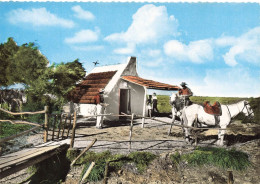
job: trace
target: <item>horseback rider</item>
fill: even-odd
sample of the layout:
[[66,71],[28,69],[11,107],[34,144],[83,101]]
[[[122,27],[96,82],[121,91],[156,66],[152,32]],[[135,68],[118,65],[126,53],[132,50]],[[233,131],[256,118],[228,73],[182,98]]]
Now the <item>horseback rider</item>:
[[179,89],[178,93],[180,97],[184,101],[184,105],[187,106],[191,104],[191,102],[189,98],[189,97],[193,95],[192,90],[191,92],[190,88],[188,88],[186,83],[184,82],[183,81],[180,85],[182,86],[182,89]]

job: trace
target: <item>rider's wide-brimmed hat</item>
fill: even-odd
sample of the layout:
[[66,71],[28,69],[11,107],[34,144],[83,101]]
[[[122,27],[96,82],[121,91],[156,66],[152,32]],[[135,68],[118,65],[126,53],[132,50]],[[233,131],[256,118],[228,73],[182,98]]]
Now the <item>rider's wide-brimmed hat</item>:
[[184,86],[188,85],[184,82],[183,82],[179,85]]

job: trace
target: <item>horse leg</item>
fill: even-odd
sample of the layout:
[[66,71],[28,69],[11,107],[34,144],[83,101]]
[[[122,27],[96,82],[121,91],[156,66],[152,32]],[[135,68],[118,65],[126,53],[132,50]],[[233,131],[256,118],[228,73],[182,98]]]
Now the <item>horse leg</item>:
[[173,115],[172,118],[172,125],[171,123],[170,128],[168,132],[168,137],[171,133],[171,131],[174,121],[175,123],[175,115]]
[[[218,133],[218,139],[217,143],[219,146],[223,146],[224,144],[223,140],[224,142],[224,138],[225,130],[219,130]],[[221,126],[221,128],[222,128],[222,127]]]
[[191,144],[190,139],[191,141],[190,134],[190,128],[184,128],[185,138],[185,140],[187,144]]

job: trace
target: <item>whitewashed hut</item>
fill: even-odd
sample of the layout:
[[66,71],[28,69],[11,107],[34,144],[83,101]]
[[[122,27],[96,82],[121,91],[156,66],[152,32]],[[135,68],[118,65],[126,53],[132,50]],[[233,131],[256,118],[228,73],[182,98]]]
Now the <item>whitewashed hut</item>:
[[[147,89],[168,90],[172,91],[176,91],[180,88],[178,86],[166,84],[154,81],[141,78],[138,76],[136,66],[136,57],[129,57],[127,63],[123,64],[96,67],[87,75],[83,81],[78,84],[71,94],[71,101],[79,105],[79,114],[84,116],[93,115],[96,113],[96,106],[94,103],[94,98],[98,93],[100,89],[104,89],[104,99],[105,103],[110,104],[105,108],[105,113],[117,114],[117,115],[122,113],[131,114],[132,113],[145,116],[147,112],[146,107],[146,103]],[[118,117],[111,116],[107,116],[106,119],[112,120],[113,119],[118,119]]]

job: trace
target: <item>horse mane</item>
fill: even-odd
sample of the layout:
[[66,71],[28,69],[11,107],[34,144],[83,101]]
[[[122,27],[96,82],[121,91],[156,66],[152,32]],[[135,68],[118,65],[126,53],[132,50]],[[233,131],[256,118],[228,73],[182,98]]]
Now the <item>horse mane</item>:
[[239,101],[235,103],[230,104],[226,104],[226,105],[231,106],[239,105],[237,104],[248,102],[246,100],[243,100]]

